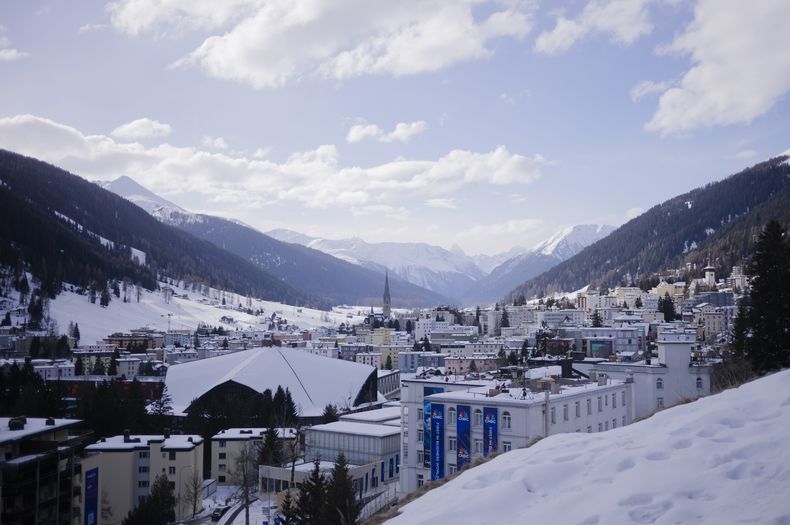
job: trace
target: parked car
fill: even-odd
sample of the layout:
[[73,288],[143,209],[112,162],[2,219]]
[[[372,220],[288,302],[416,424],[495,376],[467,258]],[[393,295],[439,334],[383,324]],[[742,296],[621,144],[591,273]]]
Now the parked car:
[[211,515],[211,520],[214,521],[219,521],[222,517],[230,508],[230,506],[223,506],[215,508]]

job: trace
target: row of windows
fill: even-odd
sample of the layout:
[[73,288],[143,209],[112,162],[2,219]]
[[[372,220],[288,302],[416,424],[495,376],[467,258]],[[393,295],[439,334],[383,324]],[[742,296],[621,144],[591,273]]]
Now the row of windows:
[[[597,407],[598,413],[602,413],[605,407],[609,407],[609,401],[611,396],[611,407],[616,410],[617,406],[617,393],[612,393],[611,395],[597,396]],[[569,405],[564,403],[562,407],[563,413],[563,421],[569,421]],[[589,397],[586,401],[586,411],[587,415],[592,415],[593,411],[592,406],[592,399]],[[574,405],[576,418],[581,417],[581,401],[576,401]],[[556,425],[556,407],[552,407],[550,412],[551,416],[551,423]],[[621,401],[623,407],[626,403],[626,394],[624,390],[621,394]]]
[[[506,429],[510,429],[512,426],[512,415],[506,411],[502,413],[502,421],[501,428]],[[480,427],[483,425],[483,413],[481,409],[476,409],[473,414],[473,426]],[[450,426],[455,425],[456,419],[456,410],[453,408],[449,408],[448,411],[447,421]],[[418,421],[422,421],[424,416],[423,409],[418,409]]]

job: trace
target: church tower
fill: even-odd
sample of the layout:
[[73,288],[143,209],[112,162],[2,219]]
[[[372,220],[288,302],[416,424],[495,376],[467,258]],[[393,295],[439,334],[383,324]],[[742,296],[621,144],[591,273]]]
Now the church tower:
[[388,276],[388,271],[385,275],[385,281],[383,299],[383,313],[384,317],[389,317],[391,313],[391,300],[389,287]]

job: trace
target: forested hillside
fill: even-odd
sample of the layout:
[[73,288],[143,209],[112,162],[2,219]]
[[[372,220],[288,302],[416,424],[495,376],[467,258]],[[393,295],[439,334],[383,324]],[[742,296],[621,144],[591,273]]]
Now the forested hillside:
[[42,282],[42,292],[52,297],[59,292],[61,283],[68,282],[85,287],[93,285],[104,286],[109,279],[128,280],[149,289],[155,289],[159,276],[197,282],[239,293],[282,302],[329,306],[328,302],[300,292],[245,260],[216,246],[156,220],[143,210],[111,192],[54,166],[0,149],[0,263],[18,269],[26,268]]
[[709,257],[724,269],[743,261],[750,252],[754,234],[772,217],[788,222],[790,211],[790,167],[787,156],[780,156],[758,164],[720,181],[691,191],[656,206],[622,226],[607,237],[588,247],[573,257],[516,288],[508,294],[507,300],[523,295],[528,298],[560,291],[572,291],[588,285],[611,287],[688,262],[704,262]]

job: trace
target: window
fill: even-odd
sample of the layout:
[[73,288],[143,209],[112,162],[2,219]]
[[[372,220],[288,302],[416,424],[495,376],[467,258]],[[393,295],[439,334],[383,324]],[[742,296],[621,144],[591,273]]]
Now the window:
[[447,424],[451,425],[455,425],[456,421],[456,410],[453,408],[449,408],[447,414]]
[[657,408],[663,408],[664,406],[664,398],[662,397],[657,397]]
[[598,407],[598,411],[599,413],[602,412],[603,408],[602,400],[601,396],[598,396],[597,399]]
[[617,408],[616,393],[613,393],[612,396],[612,406],[613,408]]
[[608,401],[608,396],[604,396],[604,403],[607,408],[609,406]]
[[396,454],[395,459],[395,470],[396,474],[398,474],[400,470],[400,455],[398,454]]
[[424,451],[420,450],[418,450],[417,453],[417,462],[418,466],[419,466],[423,465],[424,461]]
[[221,460],[226,459],[226,453],[222,452],[223,453],[219,453],[218,458],[219,459]]
[[512,450],[512,443],[508,441],[503,441],[503,452],[508,452]]
[[171,461],[175,461],[176,457],[176,452],[174,451],[169,451],[169,458],[167,458]]
[[226,446],[226,441],[224,440],[220,440],[219,443],[219,447],[221,448],[225,448]]
[[592,407],[591,400],[589,397],[587,400],[587,415],[591,415],[592,413]]
[[418,421],[423,421],[424,416],[424,412],[423,409],[418,409],[418,412],[417,417]]
[[622,406],[625,407],[626,405],[626,394],[624,390],[621,395]]
[[504,429],[511,429],[512,425],[512,421],[511,414],[508,412],[504,412],[502,418],[502,425]]
[[138,453],[138,457],[141,459],[145,459],[149,457],[149,452],[147,451],[141,451]]
[[168,468],[168,474],[171,475],[175,475],[176,473],[176,467],[172,466]]
[[625,426],[626,424],[626,416],[622,416],[622,426]]
[[457,439],[458,438],[450,436],[452,437],[449,437],[449,441],[448,450],[453,451],[455,451],[457,447]]
[[138,473],[144,474],[149,472],[149,467],[147,466],[139,466],[138,469]]
[[227,471],[227,469],[226,464],[219,464],[218,467],[218,472],[223,473]]
[[220,483],[224,483],[226,481],[226,477],[224,476],[218,476],[218,480]]
[[417,477],[417,486],[418,488],[423,486],[424,484],[424,477],[422,474],[418,474]]
[[575,404],[575,417],[578,418],[580,417],[580,401],[576,401]]
[[697,377],[696,380],[696,387],[698,390],[702,390],[703,386],[703,381],[701,377]]
[[568,421],[569,419],[569,409],[568,404],[564,404],[563,407],[563,419],[564,421]]
[[659,390],[663,390],[663,379],[661,378],[657,378],[656,381],[656,389]]
[[483,443],[482,439],[475,439],[474,444],[474,452],[478,454],[482,454],[483,452]]
[[448,467],[448,471],[449,475],[452,475],[456,473],[457,469],[456,465],[449,464]]
[[556,424],[556,411],[555,407],[552,407],[550,413],[551,424]]
[[612,427],[613,429],[617,427],[617,420],[615,417],[612,421]]
[[587,426],[587,433],[591,433],[592,432],[592,428],[591,426]]
[[605,430],[609,430],[609,423],[608,421],[609,420],[605,421]]
[[598,423],[598,432],[602,432],[603,428],[603,427],[602,423]]
[[483,423],[483,417],[482,412],[480,409],[476,409],[474,413],[474,426],[481,426]]
[[138,481],[138,488],[146,488],[149,486],[149,482],[146,480],[140,480],[142,481]]
[[418,442],[422,443],[424,438],[423,430],[418,430],[417,438]]

